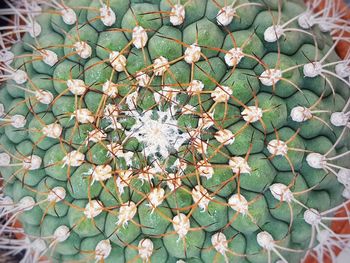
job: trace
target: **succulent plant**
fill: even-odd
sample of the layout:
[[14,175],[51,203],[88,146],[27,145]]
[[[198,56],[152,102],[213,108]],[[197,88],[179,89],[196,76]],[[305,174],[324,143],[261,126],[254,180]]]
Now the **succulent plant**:
[[334,258],[332,247],[345,248],[350,236],[335,233],[330,226],[332,220],[349,222],[349,215],[338,217],[336,211],[347,206],[350,197],[349,142],[350,54],[341,60],[335,50],[338,43],[347,39],[350,24],[342,18],[343,12],[334,1],[326,1],[324,9],[318,9],[321,1],[315,0],[305,4],[298,0],[52,0],[22,0],[9,2],[2,14],[7,16],[8,26],[1,27],[1,95],[0,162],[2,178],[0,201],[0,215],[2,219],[0,245],[10,255],[22,253],[22,262],[210,262],[298,262],[310,253],[321,262],[325,253]]

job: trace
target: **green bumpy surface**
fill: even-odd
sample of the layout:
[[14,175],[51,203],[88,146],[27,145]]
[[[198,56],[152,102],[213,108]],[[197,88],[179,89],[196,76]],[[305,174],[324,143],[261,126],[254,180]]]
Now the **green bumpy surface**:
[[[0,101],[9,115],[21,114],[27,118],[26,127],[18,129],[8,125],[1,128],[1,144],[4,152],[11,153],[11,163],[21,163],[26,156],[37,155],[43,159],[39,170],[24,170],[20,165],[0,169],[6,181],[5,193],[16,202],[29,195],[40,204],[20,215],[19,219],[26,233],[39,238],[51,237],[58,226],[65,225],[72,229],[69,238],[55,245],[46,255],[54,261],[61,262],[80,261],[95,262],[94,250],[99,241],[109,239],[113,249],[104,262],[142,262],[137,248],[141,239],[149,238],[155,246],[149,262],[175,262],[182,259],[186,262],[225,262],[225,257],[214,249],[211,242],[212,235],[221,232],[225,234],[230,252],[226,253],[229,262],[267,262],[267,252],[257,244],[256,235],[263,230],[269,232],[280,246],[305,251],[296,253],[285,251],[279,251],[290,262],[298,262],[304,256],[310,241],[311,227],[303,219],[304,208],[292,202],[292,214],[288,205],[275,199],[269,191],[269,186],[276,182],[291,186],[292,193],[314,188],[295,197],[309,207],[323,211],[342,203],[341,186],[333,174],[312,168],[306,163],[306,152],[289,150],[288,156],[271,156],[266,147],[268,142],[277,138],[286,142],[293,137],[288,147],[325,154],[332,147],[341,132],[341,128],[331,126],[327,112],[318,115],[324,122],[314,119],[299,123],[290,119],[291,109],[297,106],[311,107],[322,97],[315,109],[333,112],[342,110],[349,95],[349,90],[340,80],[329,78],[335,89],[335,96],[322,77],[310,78],[304,77],[301,67],[288,71],[275,86],[264,86],[258,78],[266,68],[278,68],[282,70],[314,59],[316,50],[313,38],[303,32],[287,32],[278,42],[268,43],[264,40],[264,32],[278,14],[276,1],[259,1],[239,0],[236,4],[256,2],[264,5],[243,7],[237,10],[237,16],[226,28],[215,23],[219,7],[232,2],[221,0],[180,0],[186,6],[186,18],[181,26],[173,26],[169,21],[170,0],[139,1],[109,0],[110,4],[117,16],[116,23],[110,27],[103,26],[95,9],[85,9],[81,6],[99,7],[99,1],[74,0],[65,2],[78,13],[78,25],[65,25],[60,15],[47,13],[36,17],[43,31],[36,40],[26,34],[22,43],[17,44],[11,49],[17,56],[26,55],[15,59],[12,66],[27,72],[29,79],[23,86],[30,90],[49,90],[55,97],[50,105],[40,104],[32,93],[15,87],[13,80],[2,84]],[[178,147],[176,139],[166,146],[167,154],[147,150],[148,143],[162,139],[165,131],[141,131],[146,123],[135,129],[136,122],[149,111],[157,124],[162,113],[168,112],[176,125],[169,136],[189,136]],[[34,45],[54,51],[60,59],[53,68],[31,58]],[[227,66],[224,59],[225,51],[245,43],[243,51],[246,55],[235,68]],[[287,21],[306,8],[300,2],[282,0],[281,19]],[[132,29],[138,24],[148,31],[148,43],[142,50],[130,44]],[[189,217],[190,229],[185,238],[179,238],[173,227],[173,217],[181,213]],[[201,60],[191,65],[182,60],[186,45],[197,42],[202,50]],[[249,201],[249,215],[241,214],[228,205],[229,198],[238,192]],[[121,51],[127,60],[125,71],[115,72],[108,61],[110,51]],[[320,54],[325,54],[332,44],[331,37],[315,27],[311,31],[316,37]],[[120,208],[131,202],[136,204],[137,212],[127,224],[117,224]],[[246,107],[255,105],[264,110],[261,120],[250,123],[243,120],[241,113]],[[80,58],[70,46],[79,39],[92,46],[92,55],[87,59]],[[82,79],[88,88],[84,95],[76,96],[67,89],[67,79]],[[91,173],[97,165],[111,165],[113,171],[107,180],[93,181]],[[251,169],[250,173],[234,172],[228,161],[237,156],[245,158]],[[218,85],[227,86],[233,91],[227,102],[214,102],[212,93]],[[73,149],[84,154],[84,163],[78,166],[63,165],[63,159]],[[52,123],[59,123],[63,128],[61,136],[55,139],[43,136],[42,127]],[[170,66],[162,76],[154,76],[152,62],[161,56],[169,60]],[[94,218],[86,218],[83,210],[90,200],[97,200],[104,210]],[[50,203],[46,198],[50,190],[59,185],[67,191],[64,201]],[[118,128],[110,127],[110,119],[103,114],[107,104],[118,105]],[[80,124],[74,116],[74,111],[85,108],[93,113],[95,119],[92,123]],[[201,198],[210,201],[204,209],[194,200],[192,192],[196,185],[201,185],[208,192]],[[216,133],[224,128],[236,135],[233,143],[224,145],[215,138]],[[103,93],[102,86],[108,79],[118,85],[118,96],[112,98]],[[158,206],[152,207],[150,192],[156,188],[165,190],[164,198]],[[191,95],[187,89],[192,80],[200,80],[204,85],[204,91]],[[200,176],[198,163],[204,159],[213,170],[212,177]],[[150,76],[150,82],[144,87],[137,86],[136,74],[141,71]],[[97,141],[88,140],[89,132],[97,129],[105,132],[106,137]],[[113,155],[107,147],[111,142],[121,145],[123,154]],[[333,155],[349,150],[347,143],[341,143],[333,150]],[[200,123],[207,114],[212,114],[209,120],[213,122],[209,127],[200,127]],[[171,173],[182,182],[174,188],[169,187]],[[159,167],[142,179],[139,175],[148,167]],[[139,96],[131,103],[127,103],[127,96],[136,91]],[[146,143],[139,140],[138,132],[151,136]],[[185,105],[194,106],[189,115],[181,112]],[[327,61],[338,61],[337,55],[333,52]],[[196,142],[192,132],[199,127],[199,134]],[[184,167],[176,166],[176,161],[184,162]],[[295,20],[290,27],[299,28]],[[273,263],[279,257],[272,253]],[[129,159],[124,157],[129,153],[133,155]],[[169,87],[175,90],[169,95]]]

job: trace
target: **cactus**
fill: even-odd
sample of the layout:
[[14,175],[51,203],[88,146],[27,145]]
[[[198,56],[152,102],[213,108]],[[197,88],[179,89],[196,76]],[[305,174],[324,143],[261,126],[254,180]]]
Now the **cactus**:
[[349,214],[339,217],[335,211],[347,207],[350,198],[349,141],[350,55],[342,59],[335,53],[339,41],[347,40],[350,24],[342,18],[343,12],[334,1],[326,1],[325,9],[317,10],[320,0],[314,0],[305,5],[301,0],[66,0],[20,0],[10,2],[2,14],[11,16],[8,26],[1,27],[1,95],[0,160],[2,183],[0,198],[1,233],[0,246],[9,255],[22,254],[22,262],[171,262],[301,262],[309,253],[321,262],[325,253],[334,260],[333,247],[344,248],[350,237],[335,233],[330,226],[332,220],[349,222]]

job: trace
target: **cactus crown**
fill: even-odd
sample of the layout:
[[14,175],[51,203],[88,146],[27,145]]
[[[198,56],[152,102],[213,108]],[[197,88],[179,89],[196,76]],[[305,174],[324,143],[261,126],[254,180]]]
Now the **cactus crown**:
[[[316,11],[321,1],[315,0],[306,5],[302,1],[270,0],[115,0],[35,1],[23,0],[10,3],[7,13],[14,16],[2,34],[0,108],[1,117],[0,160],[3,183],[0,198],[0,216],[8,221],[0,227],[0,233],[20,232],[25,238],[7,246],[11,255],[27,249],[24,259],[33,262],[48,259],[55,262],[231,262],[299,262],[310,250],[319,259],[330,252],[331,246],[344,247],[349,237],[338,235],[329,228],[329,220],[335,218],[334,211],[347,205],[350,197],[349,171],[345,166],[348,152],[350,55],[341,61],[334,49],[350,30],[350,26],[342,17],[342,10],[332,1],[327,1],[323,11]],[[23,230],[11,226],[17,219],[22,224]],[[0,244],[8,242],[9,237],[3,237]],[[347,221],[348,215],[336,220]]]

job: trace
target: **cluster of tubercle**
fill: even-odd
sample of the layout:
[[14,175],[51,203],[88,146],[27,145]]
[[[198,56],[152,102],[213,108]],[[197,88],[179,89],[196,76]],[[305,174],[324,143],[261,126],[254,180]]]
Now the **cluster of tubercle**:
[[[44,207],[41,223],[51,208],[61,204],[83,215],[71,225],[59,225],[50,236],[27,237],[17,246],[8,245],[10,253],[16,254],[23,249],[30,251],[24,255],[31,262],[42,260],[43,256],[49,257],[57,244],[66,242],[74,232],[80,235],[79,225],[87,221],[97,228],[97,221],[104,213],[113,216],[115,229],[111,235],[99,230],[104,237],[93,246],[92,251],[81,251],[79,256],[87,255],[88,260],[106,263],[116,245],[110,237],[120,231],[127,232],[131,225],[148,229],[135,219],[143,202],[151,215],[158,214],[170,225],[166,232],[152,235],[140,234],[128,241],[121,241],[122,246],[137,252],[132,260],[150,262],[159,249],[156,239],[163,239],[169,257],[177,258],[179,254],[173,254],[165,238],[175,236],[176,244],[183,247],[184,256],[176,262],[184,262],[191,250],[186,243],[192,238],[191,233],[205,231],[210,240],[208,248],[198,241],[202,251],[212,250],[226,262],[233,256],[240,258],[247,257],[248,252],[234,252],[235,247],[230,245],[241,230],[231,237],[225,234],[239,215],[256,225],[255,241],[268,261],[273,257],[284,262],[289,262],[282,252],[289,252],[303,256],[308,249],[312,249],[318,259],[322,259],[324,252],[331,253],[333,247],[345,248],[350,236],[339,236],[324,221],[337,220],[349,221],[349,215],[340,218],[333,214],[337,209],[347,207],[350,197],[350,169],[337,161],[348,157],[347,134],[350,127],[350,102],[348,90],[343,92],[345,102],[340,112],[320,107],[325,96],[334,97],[340,92],[333,82],[338,81],[342,89],[350,89],[350,55],[339,61],[333,59],[335,47],[350,31],[350,24],[342,18],[342,13],[332,1],[327,1],[323,11],[317,11],[320,0],[310,1],[305,11],[283,22],[282,1],[269,1],[274,8],[263,1],[222,1],[227,5],[221,5],[216,0],[198,1],[205,3],[210,2],[217,10],[213,24],[233,40],[230,49],[206,46],[199,37],[200,32],[195,31],[192,43],[169,37],[163,39],[180,45],[183,55],[174,59],[159,55],[147,66],[145,50],[150,48],[149,42],[157,35],[154,28],[146,28],[139,19],[147,25],[133,10],[133,5],[128,6],[135,25],[130,29],[114,27],[119,18],[109,1],[95,1],[99,8],[91,7],[99,15],[84,24],[100,21],[105,32],[121,32],[129,36],[127,45],[117,50],[103,49],[109,56],[84,70],[104,64],[110,68],[111,75],[96,87],[79,76],[65,79],[51,79],[65,86],[64,91],[58,92],[37,87],[25,66],[16,67],[14,62],[19,58],[29,58],[30,62],[41,61],[49,69],[76,55],[81,62],[95,57],[96,43],[70,35],[62,29],[62,34],[73,41],[71,45],[61,45],[70,50],[61,57],[51,49],[62,47],[42,46],[35,42],[26,44],[35,52],[18,55],[11,52],[10,45],[24,40],[13,40],[13,33],[2,33],[1,70],[0,80],[7,85],[26,94],[21,104],[35,102],[25,115],[7,108],[4,103],[0,104],[0,119],[2,127],[39,133],[39,139],[33,142],[33,154],[24,155],[1,146],[0,167],[16,171],[9,178],[4,179],[0,199],[0,216],[7,219],[0,229],[0,234],[10,232],[13,224],[23,213]],[[264,69],[255,76],[259,85],[270,91],[272,97],[282,83],[287,83],[303,96],[305,90],[285,76],[299,70],[307,80],[319,78],[326,84],[318,99],[314,102],[290,107],[288,118],[299,128],[284,141],[279,134],[284,126],[277,127],[265,121],[265,117],[280,106],[265,107],[248,80],[246,87],[251,98],[243,102],[229,83],[214,76],[208,50],[220,53],[229,78],[244,61],[250,60]],[[294,210],[296,206],[303,220],[311,227],[312,233],[307,247],[299,248],[284,246],[260,225],[251,210],[264,194],[272,196],[279,205],[286,204],[290,212],[288,231],[293,228]],[[250,126],[264,134],[264,153],[269,161],[286,162],[293,178],[288,185],[271,180],[255,198],[245,196],[245,187],[240,188],[242,178],[252,176],[260,168],[250,161],[254,134],[246,142],[249,146],[245,153],[235,155],[227,151]],[[239,15],[239,9],[251,8],[277,10],[278,17],[262,33],[264,45],[278,45],[278,60],[272,68],[254,53],[246,53],[245,48],[252,36],[239,47],[229,27]],[[65,25],[79,28],[78,10],[90,8],[72,7],[62,1],[35,1],[23,0],[16,6],[9,2],[9,13],[22,22],[13,26],[17,34],[28,33],[32,39],[38,39],[43,33],[42,25],[35,19],[42,14],[59,15]],[[343,187],[340,199],[345,198],[334,207],[320,211],[297,197],[311,193],[324,179],[317,184],[294,191],[300,168],[295,167],[291,155],[296,153],[306,154],[304,165],[328,176],[334,176]],[[298,33],[311,39],[316,51],[314,60],[284,68],[280,59],[280,46],[290,33]],[[318,152],[294,145],[305,124],[313,120],[331,130],[337,129],[336,139],[328,150]],[[45,185],[47,191],[40,192],[38,185],[26,185],[25,176],[56,165],[62,169],[67,169],[67,184]],[[196,0],[178,1],[169,1],[169,10],[147,11],[141,17],[155,14],[164,17],[172,27],[183,28],[188,18],[187,9]],[[88,177],[88,194],[84,206],[76,205],[69,196],[70,170],[76,170],[85,164],[92,166],[80,176]],[[202,225],[193,215],[197,208],[202,215],[211,213],[211,204],[230,209],[235,215],[215,230],[208,230],[214,222]],[[69,95],[74,98],[74,111],[61,113],[50,124],[40,119],[39,113],[48,112],[61,98]],[[41,152],[36,150],[41,142],[48,138],[63,147],[64,157],[48,163]],[[108,206],[98,199],[91,197],[91,189],[97,185],[107,192],[116,191],[117,204]],[[191,197],[191,204],[180,207],[175,203],[170,216],[161,209],[169,205],[171,196],[176,195],[180,188]],[[67,120],[80,135],[79,127],[90,126],[79,146],[64,148],[73,141],[65,139],[68,127]],[[323,54],[319,54],[318,42],[312,32],[316,26],[325,34],[329,34],[333,42]],[[22,196],[18,199],[5,194],[7,185],[14,184],[22,180],[23,187],[35,194]],[[108,161],[93,162],[86,149],[92,145],[103,145]],[[173,66],[180,62],[190,69],[190,82],[180,84]],[[128,71],[130,49],[138,53],[145,66],[132,73]],[[203,184],[214,179],[218,168],[230,170],[231,177],[213,186]],[[95,110],[82,102],[87,94],[95,89],[101,97]],[[235,117],[243,123],[237,131],[222,122]],[[230,195],[222,196],[219,192],[233,181],[237,185]],[[150,91],[151,106],[145,109],[141,106],[145,90]],[[40,128],[28,126],[34,119],[40,123]],[[239,112],[229,112],[229,105],[236,105]],[[44,112],[35,112],[37,104],[45,107]],[[208,72],[197,65],[208,62]],[[125,74],[125,79],[114,79],[116,74]],[[195,78],[194,70],[202,74],[201,80]],[[138,141],[134,150],[130,145],[132,140]],[[107,187],[108,182],[113,182],[115,186],[112,190]],[[131,192],[141,196],[139,200],[133,199]],[[141,181],[140,186],[132,186],[135,180]],[[144,185],[150,186],[146,193],[141,189]],[[179,122],[189,116],[188,123]],[[167,77],[173,80],[170,84],[165,81]],[[190,126],[191,118],[197,120]],[[345,146],[338,152],[339,144]],[[208,100],[212,104],[203,107]],[[9,137],[6,130],[2,135]],[[124,201],[125,194],[131,195]],[[18,174],[25,174],[18,180]],[[9,30],[11,26],[0,29]],[[39,200],[37,196],[45,196]]]

